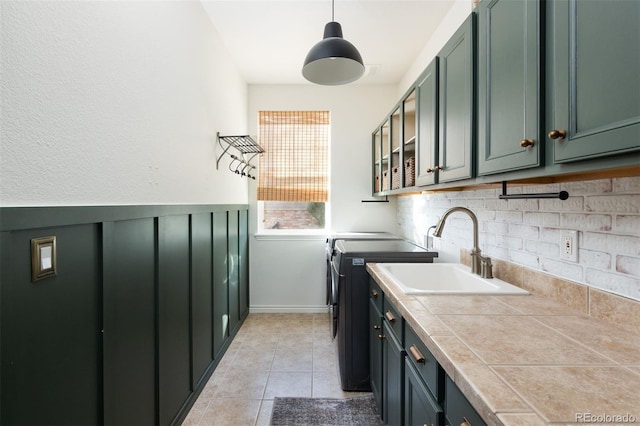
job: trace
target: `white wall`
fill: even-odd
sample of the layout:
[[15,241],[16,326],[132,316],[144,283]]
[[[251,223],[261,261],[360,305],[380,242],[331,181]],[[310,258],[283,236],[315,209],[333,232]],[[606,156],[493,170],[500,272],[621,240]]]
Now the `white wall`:
[[214,28],[199,2],[190,1],[98,2],[59,1],[41,2],[3,0],[0,4],[2,26],[0,51],[2,59],[0,137],[0,206],[197,203],[247,203],[247,182],[223,167],[219,173],[215,169],[216,152],[214,146],[216,131],[226,134],[246,134],[247,87],[231,62]]
[[[396,86],[366,86],[352,85],[333,87],[310,85],[277,85],[273,86],[249,86],[249,127],[251,134],[257,134],[257,115],[259,110],[331,110],[330,201],[332,207],[329,220],[333,231],[394,231],[396,222],[395,198],[388,203],[363,203],[362,200],[371,200],[371,133],[397,101]],[[325,236],[302,238],[255,239],[257,221],[255,205],[255,183],[250,186],[251,214],[251,254],[251,311],[321,311],[325,304],[325,273],[324,252]]]
[[454,0],[455,2],[436,30],[433,35],[427,42],[403,77],[398,86],[398,98],[404,94],[414,83],[420,75],[442,48],[453,34],[467,18],[473,10],[473,4],[471,0]]
[[[565,201],[553,199],[499,200],[500,189],[492,189],[424,194],[398,198],[398,232],[411,240],[422,242],[428,227],[436,224],[446,209],[455,206],[464,206],[474,211],[479,221],[479,244],[484,255],[509,261],[563,278],[634,299],[640,300],[640,177],[632,177],[518,187],[509,187],[509,193],[557,192],[565,189],[571,196]],[[472,249],[472,228],[470,219],[465,214],[453,213],[448,219],[438,247],[440,261],[459,261],[460,248]],[[578,263],[560,260],[561,234],[563,230],[578,230]]]

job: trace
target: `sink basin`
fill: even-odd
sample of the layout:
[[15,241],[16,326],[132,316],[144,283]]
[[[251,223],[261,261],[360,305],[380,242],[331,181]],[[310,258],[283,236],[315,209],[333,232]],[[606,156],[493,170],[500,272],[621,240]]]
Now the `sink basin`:
[[458,263],[379,263],[378,265],[384,274],[399,286],[405,294],[481,294],[494,295],[517,294],[529,294],[527,291],[499,279],[485,279],[470,272],[470,268]]

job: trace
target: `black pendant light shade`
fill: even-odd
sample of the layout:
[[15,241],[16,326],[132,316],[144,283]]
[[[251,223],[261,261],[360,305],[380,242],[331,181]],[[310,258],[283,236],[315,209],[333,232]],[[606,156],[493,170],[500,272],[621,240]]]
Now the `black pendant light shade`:
[[302,71],[303,76],[311,82],[323,85],[338,85],[350,83],[358,79],[364,74],[365,68],[360,54],[354,45],[343,38],[341,26],[338,22],[333,21],[326,24],[324,31],[324,36],[322,40],[312,47],[306,57]]

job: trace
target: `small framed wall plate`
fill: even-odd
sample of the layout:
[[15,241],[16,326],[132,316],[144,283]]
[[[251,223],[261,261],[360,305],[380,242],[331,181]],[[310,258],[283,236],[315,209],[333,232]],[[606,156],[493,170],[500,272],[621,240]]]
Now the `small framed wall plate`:
[[38,281],[48,277],[56,275],[56,236],[48,236],[50,237],[37,238],[31,240],[32,282]]

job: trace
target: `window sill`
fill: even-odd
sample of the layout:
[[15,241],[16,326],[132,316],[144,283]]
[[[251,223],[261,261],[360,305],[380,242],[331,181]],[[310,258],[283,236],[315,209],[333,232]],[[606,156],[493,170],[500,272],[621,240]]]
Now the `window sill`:
[[290,230],[268,231],[265,230],[259,231],[255,234],[255,240],[325,240],[331,232],[322,228],[318,230]]

